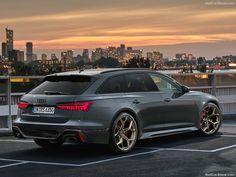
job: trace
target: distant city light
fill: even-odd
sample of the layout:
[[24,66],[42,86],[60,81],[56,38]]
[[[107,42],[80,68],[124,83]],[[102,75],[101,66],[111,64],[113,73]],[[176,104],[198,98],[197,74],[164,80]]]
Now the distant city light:
[[208,75],[206,74],[198,74],[200,75],[195,75],[194,74],[195,78],[204,79],[208,79]]
[[27,82],[31,82],[31,79],[27,78],[12,78],[10,79],[11,83],[18,83]]
[[232,67],[236,67],[236,63],[229,63],[229,66]]

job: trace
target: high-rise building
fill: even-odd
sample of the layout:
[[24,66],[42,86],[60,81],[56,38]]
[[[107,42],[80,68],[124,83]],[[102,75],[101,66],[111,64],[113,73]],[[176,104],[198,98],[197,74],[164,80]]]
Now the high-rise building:
[[33,60],[33,43],[31,42],[27,42],[26,45],[26,58],[27,62],[29,62]]
[[151,52],[147,52],[147,58],[153,62],[157,62],[162,63],[163,61],[163,53],[162,53],[158,51],[155,51]]
[[32,54],[32,61],[34,61],[38,60],[37,54]]
[[107,50],[108,52],[108,50],[100,48],[96,48],[95,51],[92,51],[92,61],[94,61],[98,60],[102,58],[107,58],[108,56]]
[[153,60],[157,61],[161,61],[163,58],[163,54],[161,52],[157,51],[153,51]]
[[2,58],[6,58],[7,56],[7,47],[5,42],[3,42],[2,45]]
[[52,53],[51,56],[51,60],[57,59],[57,57],[55,53]]
[[18,51],[17,54],[17,61],[25,62],[24,61],[24,51]]
[[126,47],[125,49],[125,44],[121,44],[120,47],[120,57],[123,61],[124,55],[125,57],[125,53]]
[[107,49],[107,55],[109,58],[113,58],[117,59],[117,51],[116,47],[109,46]]
[[83,49],[82,57],[83,57],[84,62],[89,62],[89,50],[87,49]]
[[192,55],[194,54],[181,53],[177,53],[176,55],[176,59],[179,60],[192,60],[196,58]]
[[9,54],[8,58],[9,56],[9,61],[13,61],[14,62],[19,61],[24,62],[24,51],[16,50],[12,49],[14,50],[9,51],[8,55]]
[[142,58],[143,51],[142,50],[138,50],[137,48],[137,50],[129,49],[130,50],[126,50],[124,60],[128,60],[134,58]]
[[153,52],[147,52],[147,57],[149,60],[153,60]]
[[67,50],[67,58],[70,60],[72,60],[74,56],[74,51],[72,50]]
[[67,52],[63,51],[62,53],[61,51],[61,60],[63,60],[67,59]]
[[14,62],[18,61],[17,60],[18,54],[17,56],[18,51],[16,50],[12,50],[8,52],[8,60]]
[[188,54],[187,57],[188,60],[192,60],[193,58],[193,54]]
[[7,28],[5,29],[6,31],[6,45],[7,55],[8,57],[8,53],[14,49],[13,44],[13,30]]
[[67,60],[72,60],[74,56],[74,51],[72,50],[68,50],[66,51],[62,51],[61,54],[61,61],[62,59]]
[[41,56],[41,60],[43,61],[47,60],[47,56],[44,52]]
[[175,56],[175,57],[177,60],[181,60],[182,58],[182,54],[181,53],[177,53]]

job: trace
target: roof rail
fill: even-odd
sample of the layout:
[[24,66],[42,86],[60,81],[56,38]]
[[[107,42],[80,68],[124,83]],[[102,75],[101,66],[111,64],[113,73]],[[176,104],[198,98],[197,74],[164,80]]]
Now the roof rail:
[[116,69],[115,67],[114,69],[102,71],[101,73],[106,73],[120,71],[128,71],[131,70],[129,71],[135,70],[133,71],[138,70],[136,71],[145,70],[151,70],[148,68],[118,68]]

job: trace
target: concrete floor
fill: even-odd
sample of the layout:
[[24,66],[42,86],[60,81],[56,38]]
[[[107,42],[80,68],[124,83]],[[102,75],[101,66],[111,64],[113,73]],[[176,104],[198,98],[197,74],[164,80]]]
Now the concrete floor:
[[236,176],[236,121],[226,121],[222,126],[218,134],[212,137],[200,137],[193,133],[189,133],[170,136],[140,141],[137,144],[135,149],[130,153],[123,155],[115,155],[110,153],[105,145],[91,145],[67,144],[58,150],[48,151],[44,150],[35,145],[32,140],[19,140],[12,137],[0,137],[0,177],[78,177],[82,176],[113,177],[133,177],[131,176],[163,177],[167,176],[171,177],[175,176],[184,177],[225,176]]

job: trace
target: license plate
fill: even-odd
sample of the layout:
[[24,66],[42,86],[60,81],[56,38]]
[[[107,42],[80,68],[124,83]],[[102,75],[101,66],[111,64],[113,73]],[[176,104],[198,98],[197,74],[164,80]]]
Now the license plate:
[[55,110],[55,107],[34,107],[33,112],[33,113],[48,114],[54,114]]

